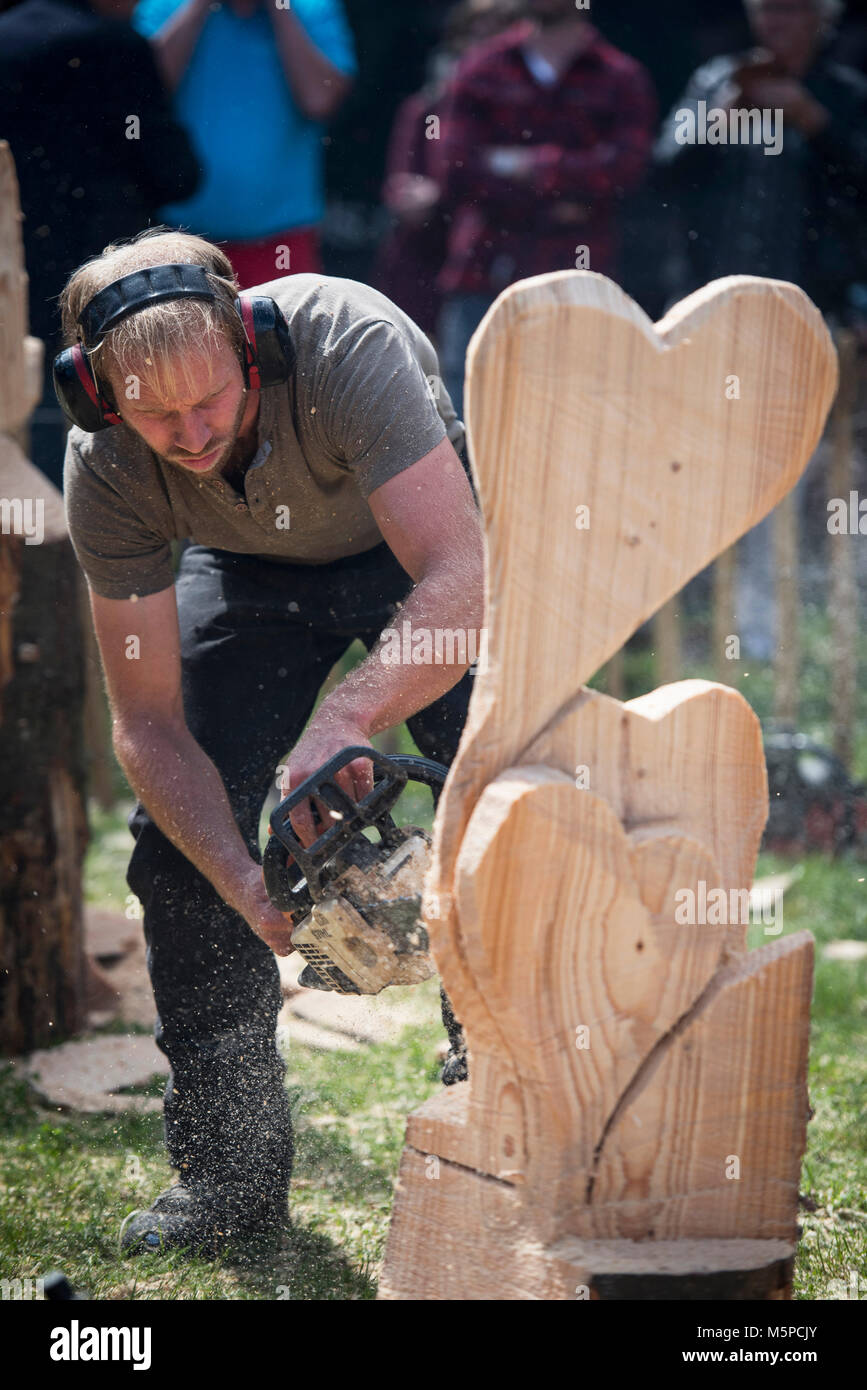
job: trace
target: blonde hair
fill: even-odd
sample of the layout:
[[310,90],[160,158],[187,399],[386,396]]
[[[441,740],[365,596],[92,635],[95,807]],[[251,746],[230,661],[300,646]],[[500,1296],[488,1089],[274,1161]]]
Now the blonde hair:
[[232,303],[240,288],[230,262],[218,246],[191,234],[156,226],[127,241],[112,244],[73,272],[60,297],[63,333],[68,347],[82,338],[78,318],[87,304],[99,291],[125,275],[163,263],[202,265],[218,298],[214,301],[188,299],[159,302],[129,315],[108,332],[101,343],[87,352],[91,365],[104,387],[109,385],[109,373],[113,370],[121,381],[134,374],[158,396],[169,396],[182,384],[189,390],[193,389],[188,367],[191,358],[229,346],[240,355],[244,347],[244,330]]

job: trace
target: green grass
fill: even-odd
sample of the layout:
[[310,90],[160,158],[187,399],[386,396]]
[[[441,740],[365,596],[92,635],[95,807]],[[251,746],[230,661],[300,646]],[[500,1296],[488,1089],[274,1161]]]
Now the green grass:
[[[433,1024],[406,1029],[399,1042],[373,1046],[357,1053],[323,1054],[292,1044],[288,1053],[288,1076],[297,1146],[292,1205],[294,1229],[284,1249],[246,1267],[225,1258],[214,1263],[172,1254],[123,1259],[117,1251],[117,1233],[123,1216],[150,1201],[173,1177],[162,1150],[162,1122],[158,1115],[95,1116],[45,1111],[7,1065],[0,1070],[0,1278],[39,1277],[60,1266],[74,1284],[95,1298],[298,1299],[369,1299],[375,1297],[375,1275],[382,1255],[406,1114],[439,1087],[435,1049],[443,1031]],[[160,1094],[161,1083],[134,1088],[139,1093]]]
[[[801,1190],[808,1203],[800,1217],[803,1232],[796,1263],[795,1297],[810,1299],[846,1299],[853,1271],[860,1281],[860,1297],[867,1298],[867,1029],[867,959],[854,962],[822,959],[822,946],[838,937],[867,941],[867,865],[848,859],[831,862],[818,855],[804,859],[805,875],[784,897],[784,935],[806,929],[816,938],[816,960],[810,1048],[809,1093],[814,1115],[808,1127],[808,1145],[802,1169]],[[779,872],[791,865],[778,857],[761,855],[758,873]],[[750,928],[750,946],[758,946],[764,942],[761,926]]]
[[[74,1284],[98,1299],[372,1299],[383,1252],[406,1114],[439,1088],[436,1047],[444,1035],[437,1019],[435,982],[427,983],[431,1022],[406,1029],[398,1041],[343,1053],[321,1053],[292,1042],[286,1058],[298,1149],[292,1196],[294,1231],[282,1252],[248,1266],[162,1254],[122,1260],[116,1246],[119,1223],[130,1210],[146,1205],[173,1178],[163,1152],[160,1116],[88,1116],[46,1111],[7,1066],[0,1066],[0,1278],[38,1277],[59,1265]],[[786,895],[784,932],[810,929],[817,943],[809,1083],[813,1112],[802,1174],[803,1232],[796,1263],[795,1297],[803,1299],[846,1299],[854,1274],[867,1298],[867,962],[824,961],[821,946],[839,936],[867,941],[867,864],[809,856],[802,880]],[[129,800],[107,814],[91,807],[92,840],[87,859],[86,900],[123,912],[127,894],[124,877],[131,841],[125,822]],[[816,673],[824,653],[825,631],[820,623],[807,624],[803,728],[828,737],[828,690]],[[627,657],[627,699],[655,685],[649,650],[639,642]],[[772,684],[767,671],[754,662],[737,682],[763,715],[769,713]],[[758,874],[790,868],[789,862],[763,854]],[[858,741],[855,764],[860,775],[867,773],[867,734]],[[428,793],[421,793],[412,817],[428,821]],[[706,665],[695,659],[686,674],[710,676]],[[405,728],[396,743],[400,752],[413,750]],[[751,947],[767,941],[759,927],[751,929]],[[158,1084],[135,1089],[156,1095]],[[860,698],[867,715],[866,680]],[[131,1031],[126,1024],[105,1031]]]
[[[439,1087],[435,1050],[443,1030],[433,1021],[406,1029],[398,1041],[344,1053],[321,1053],[293,1043],[288,1050],[288,1077],[298,1144],[292,1203],[296,1231],[286,1251],[250,1269],[166,1254],[125,1261],[116,1252],[117,1229],[125,1213],[148,1202],[173,1176],[163,1156],[159,1116],[90,1116],[46,1112],[6,1067],[0,1074],[0,1277],[38,1276],[59,1265],[75,1283],[97,1298],[372,1299],[384,1245],[406,1114]],[[867,962],[824,961],[820,947],[839,935],[867,941],[867,867],[852,861],[830,863],[816,856],[805,859],[805,877],[786,895],[784,933],[809,928],[818,942],[809,1083],[813,1111],[801,1187],[807,1201],[796,1269],[797,1298],[846,1298],[853,1270],[867,1295],[867,1047]],[[762,855],[758,872],[770,874],[787,866],[782,859]],[[431,1017],[435,1017],[435,985],[419,987],[430,995]],[[762,927],[753,927],[751,945],[763,944]],[[158,1084],[136,1090],[158,1095]]]

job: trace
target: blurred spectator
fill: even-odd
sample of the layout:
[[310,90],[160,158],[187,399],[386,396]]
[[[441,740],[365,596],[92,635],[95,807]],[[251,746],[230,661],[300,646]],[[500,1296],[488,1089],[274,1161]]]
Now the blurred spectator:
[[327,273],[370,282],[374,273],[374,262],[380,243],[389,230],[390,218],[381,201],[387,146],[397,110],[403,100],[425,83],[429,56],[442,37],[446,14],[454,7],[454,0],[424,0],[423,5],[406,0],[344,0],[358,55],[358,78],[326,136],[326,209],[322,232],[323,261]]
[[845,9],[845,17],[840,23],[838,33],[831,47],[831,56],[840,62],[855,67],[863,73],[867,70],[867,0],[848,0]]
[[[608,0],[593,18],[608,41],[641,63],[647,69],[655,88],[661,112],[667,111],[697,66],[723,49],[745,48],[749,41],[749,27],[743,9],[731,0],[703,0],[698,11],[693,0],[654,0],[653,5],[640,5],[631,0]],[[618,281],[654,320],[662,315],[666,296],[661,268],[669,253],[668,240],[670,231],[666,200],[651,175],[642,185],[624,198],[620,216],[622,235]]]
[[447,258],[438,282],[445,296],[439,324],[439,347],[445,385],[460,415],[467,342],[494,298],[513,281],[549,271],[579,267],[615,276],[617,260],[617,198],[640,182],[650,155],[657,109],[650,79],[642,66],[607,43],[571,0],[525,0],[526,19],[470,53],[459,65],[443,107],[440,174],[444,206],[452,215]]
[[429,83],[419,92],[404,100],[396,115],[387,158],[387,175],[381,196],[394,224],[380,250],[374,274],[374,284],[414,319],[428,335],[435,333],[440,302],[436,280],[447,253],[447,224],[442,210],[435,155],[437,131],[432,121],[457,61],[473,45],[496,34],[516,18],[520,0],[464,0],[450,13],[442,45],[431,54]]
[[136,26],[152,40],[167,83],[175,91],[176,112],[190,133],[206,173],[195,197],[163,207],[162,219],[221,243],[244,289],[290,272],[320,271],[319,225],[323,210],[323,124],[333,116],[348,93],[356,67],[352,41],[340,0],[293,0],[282,7],[272,0],[232,0],[216,5],[207,0],[142,0],[135,13]]
[[[717,57],[696,71],[664,124],[655,153],[662,179],[680,218],[680,257],[672,272],[671,294],[676,297],[726,274],[747,273],[789,280],[801,285],[824,313],[846,314],[850,286],[865,275],[867,259],[860,209],[867,186],[867,81],[853,69],[832,62],[825,51],[832,24],[842,7],[838,0],[747,0],[747,9],[759,49]],[[779,153],[766,153],[769,141],[715,144],[684,140],[686,111],[699,118],[720,108],[727,113],[752,109],[783,113]],[[776,115],[767,129],[776,131]]]
[[[668,190],[679,223],[679,255],[670,266],[669,291],[674,299],[717,278],[737,273],[765,276],[798,283],[825,314],[838,321],[854,314],[852,285],[867,274],[867,254],[861,210],[867,185],[867,81],[853,69],[834,63],[826,53],[834,22],[843,7],[838,0],[747,0],[746,8],[759,49],[717,57],[696,71],[664,124],[655,152],[663,188]],[[745,655],[770,660],[777,644],[772,522],[769,518],[742,538],[738,552],[737,625]],[[707,143],[708,123],[720,111],[727,143]],[[751,109],[764,114],[760,141],[744,117]],[[795,494],[803,511],[810,473],[803,476]],[[730,140],[733,113],[738,113],[735,141]]]
[[606,40],[641,63],[647,70],[653,82],[661,111],[666,111],[682,89],[689,75],[700,62],[718,52],[720,39],[734,47],[745,44],[749,36],[746,20],[739,6],[731,0],[702,0],[700,11],[696,9],[695,0],[654,0],[654,4],[636,4],[634,0],[605,0],[605,5],[595,5],[592,10],[593,20]]
[[66,426],[53,389],[51,371],[54,356],[61,346],[56,299],[72,270],[112,241],[132,236],[153,220],[158,206],[167,198],[189,196],[201,175],[187,137],[173,119],[149,45],[129,25],[134,0],[27,0],[0,15],[0,138],[8,140],[16,164],[23,214],[23,239],[30,294],[30,331],[45,342],[44,396],[31,421],[31,459],[61,489]]

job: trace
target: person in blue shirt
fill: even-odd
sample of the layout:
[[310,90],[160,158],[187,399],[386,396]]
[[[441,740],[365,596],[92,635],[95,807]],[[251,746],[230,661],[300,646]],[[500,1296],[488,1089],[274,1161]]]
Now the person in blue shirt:
[[321,272],[318,229],[324,209],[322,125],[334,115],[348,93],[357,69],[353,40],[340,0],[247,0],[246,0],[141,0],[132,23],[152,43],[167,86],[173,91],[176,116],[189,133],[205,173],[195,197],[163,206],[161,219],[222,243],[244,289],[288,273]]

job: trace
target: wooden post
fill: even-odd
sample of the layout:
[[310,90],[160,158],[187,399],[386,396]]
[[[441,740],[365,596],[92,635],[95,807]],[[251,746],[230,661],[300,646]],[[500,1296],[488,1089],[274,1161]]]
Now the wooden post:
[[17,183],[8,144],[0,143],[0,523],[0,957],[0,1053],[17,1053],[53,1042],[79,1029],[84,1021],[84,962],[82,932],[81,865],[87,840],[82,733],[83,670],[77,600],[77,563],[67,534],[61,497],[56,488],[24,456],[17,440],[41,391],[41,346],[26,336],[26,282],[20,236]]
[[729,547],[716,561],[713,571],[713,604],[712,629],[713,666],[716,679],[725,684],[734,684],[733,674],[738,668],[732,665],[733,658],[727,653],[730,639],[737,636],[735,629],[735,606],[734,601],[736,570],[736,547]]
[[[830,535],[829,540],[830,561],[831,683],[833,750],[849,772],[852,765],[856,691],[858,618],[855,567],[855,538],[849,535]],[[828,481],[830,497],[842,499],[849,505],[853,482],[854,442],[853,437],[853,417],[857,396],[857,340],[850,330],[841,330],[836,338],[840,365],[840,385],[832,416],[832,448]]]
[[775,567],[775,586],[777,613],[777,647],[775,661],[775,682],[774,703],[775,717],[783,723],[796,726],[799,715],[800,642],[799,638],[798,539],[799,530],[796,497],[790,492],[778,505],[773,518],[773,536]]
[[662,685],[676,680],[681,673],[682,665],[679,619],[679,600],[675,598],[666,603],[653,618],[653,634],[656,657],[656,678]]
[[[501,296],[470,344],[467,398],[471,453],[487,531],[489,667],[478,679],[464,735],[438,810],[423,908],[438,968],[468,1040],[469,1080],[444,1089],[409,1118],[380,1292],[384,1299],[784,1298],[790,1295],[807,1112],[806,1073],[812,969],[811,935],[780,937],[771,921],[765,947],[746,952],[749,889],[767,810],[767,786],[759,722],[737,691],[699,680],[670,684],[626,705],[581,685],[692,577],[769,512],[795,483],[815,448],[837,383],[833,346],[818,311],[796,287],[747,277],[722,280],[677,305],[655,329],[618,287],[594,273],[561,272],[513,285]],[[577,494],[592,499],[593,526],[576,538],[568,519]],[[540,507],[534,440],[544,440],[544,509]],[[734,407],[725,390],[732,374],[751,385]]]
[[622,699],[625,692],[624,649],[622,648],[612,655],[605,669],[605,681],[607,693],[616,699]]

